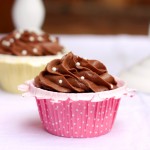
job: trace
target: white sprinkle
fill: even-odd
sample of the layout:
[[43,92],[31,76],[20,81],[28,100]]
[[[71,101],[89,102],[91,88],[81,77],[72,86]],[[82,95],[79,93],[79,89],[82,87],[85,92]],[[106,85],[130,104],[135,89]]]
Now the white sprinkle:
[[111,89],[113,89],[113,85],[111,84],[110,83]]
[[29,41],[33,42],[35,39],[32,35],[30,38],[29,36]]
[[61,55],[62,53],[61,52],[57,52],[57,55]]
[[26,50],[22,50],[21,54],[22,52],[22,55],[26,55],[27,53],[27,51]]
[[56,38],[52,37],[49,37],[49,40],[53,42],[56,42]]
[[10,42],[5,40],[3,40],[2,43],[2,45],[9,47],[10,46]]
[[83,80],[86,78],[83,76],[80,77],[82,81]]
[[76,66],[80,66],[80,62],[78,62],[77,61]]
[[22,36],[21,35],[20,33],[16,33],[15,36],[16,39],[18,39]]
[[9,41],[11,42],[9,43],[13,43],[14,41],[14,39],[12,37]]
[[36,53],[38,52],[38,49],[37,48],[33,48],[33,52]]
[[58,81],[60,85],[61,84],[62,84],[63,81],[61,79]]
[[39,36],[37,39],[39,40],[37,41],[43,41],[43,38]]
[[22,35],[25,31],[22,29],[18,31],[21,33]]
[[55,71],[58,69],[56,67],[52,67],[52,71],[56,72]]

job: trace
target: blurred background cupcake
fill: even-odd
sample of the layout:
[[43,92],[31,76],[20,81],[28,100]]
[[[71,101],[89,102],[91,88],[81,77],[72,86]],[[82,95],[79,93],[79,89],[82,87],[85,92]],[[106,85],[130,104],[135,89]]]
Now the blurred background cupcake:
[[[12,21],[14,25],[15,30],[2,36],[0,40],[0,73],[1,71],[0,78],[0,87],[4,90],[14,93],[18,93],[17,86],[22,83],[26,80],[33,78],[43,69],[48,62],[54,59],[62,57],[66,52],[63,46],[59,43],[58,37],[52,37],[47,33],[42,30],[42,26],[44,22],[45,18],[45,8],[42,0],[16,0],[13,4],[11,9],[12,15]],[[34,5],[34,10],[33,8]]]
[[63,56],[66,52],[63,46],[60,45],[58,37],[54,38],[53,36],[53,38],[48,34],[43,32],[39,33],[33,32],[35,31],[24,30],[18,31],[20,30],[16,30],[4,36],[0,39],[0,73],[1,71],[0,78],[0,84],[1,88],[9,92],[18,93],[17,86],[26,80],[34,77],[44,68],[47,63],[55,58],[59,58]]

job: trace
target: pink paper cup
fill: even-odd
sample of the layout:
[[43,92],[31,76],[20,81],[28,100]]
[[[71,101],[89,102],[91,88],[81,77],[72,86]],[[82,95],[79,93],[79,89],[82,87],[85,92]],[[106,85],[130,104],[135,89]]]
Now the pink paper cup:
[[107,91],[94,93],[61,93],[48,91],[41,89],[35,87],[33,81],[26,82],[26,84],[19,86],[19,90],[25,91],[27,92],[22,95],[27,96],[35,96],[41,121],[45,129],[50,133],[54,135],[71,138],[71,137],[76,138],[81,138],[96,137],[107,133],[111,130],[114,123],[121,98],[125,95],[129,95],[132,97],[133,90],[128,89],[123,81],[116,79],[118,84],[118,88],[114,90]]

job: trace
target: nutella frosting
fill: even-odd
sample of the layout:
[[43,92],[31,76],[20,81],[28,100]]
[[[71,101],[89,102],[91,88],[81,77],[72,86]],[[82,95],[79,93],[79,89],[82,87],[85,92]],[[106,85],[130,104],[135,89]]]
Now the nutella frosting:
[[43,71],[35,78],[34,83],[36,87],[51,91],[57,92],[72,93],[98,92],[110,90],[117,88],[117,83],[114,78],[114,77],[109,74],[105,66],[100,61],[94,60],[87,60],[77,56],[70,52],[61,59],[57,59],[53,60],[49,63],[47,65],[44,71]]
[[0,54],[6,54],[20,56],[39,56],[52,55],[56,55],[59,53],[63,53],[63,47],[59,44],[59,40],[58,38],[52,39],[53,38],[48,35],[50,34],[44,33],[38,34],[34,32],[26,31],[21,32],[17,31],[13,31],[13,32],[7,35],[0,39]]

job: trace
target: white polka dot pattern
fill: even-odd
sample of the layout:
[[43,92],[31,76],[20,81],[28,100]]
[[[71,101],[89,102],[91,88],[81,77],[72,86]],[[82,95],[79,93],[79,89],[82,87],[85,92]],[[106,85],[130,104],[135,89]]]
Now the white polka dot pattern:
[[50,100],[52,99],[37,99],[37,103],[40,116],[40,117],[45,129],[50,133],[58,136],[69,137],[82,138],[99,136],[108,133],[111,129],[115,119],[120,100],[120,99],[111,98],[100,102],[80,101],[72,101],[69,99],[66,101],[60,101],[59,103],[55,103]]

